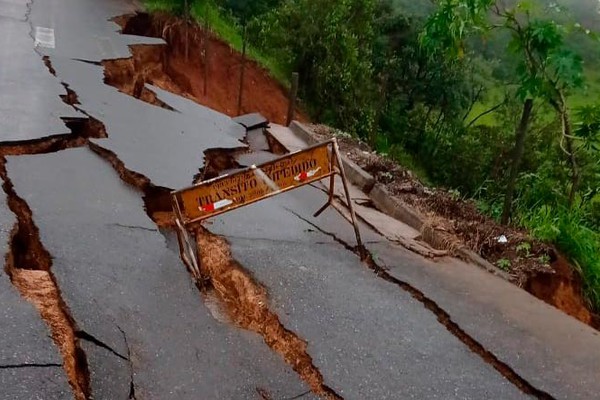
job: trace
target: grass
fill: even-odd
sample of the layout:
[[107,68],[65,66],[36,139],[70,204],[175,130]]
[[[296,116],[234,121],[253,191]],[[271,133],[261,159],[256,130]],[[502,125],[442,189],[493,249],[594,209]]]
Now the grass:
[[180,9],[180,5],[178,2],[171,0],[144,0],[144,4],[146,11],[151,13],[156,12],[165,12],[170,13],[177,14],[181,11]]
[[424,184],[428,186],[433,186],[432,182],[425,168],[418,160],[418,159],[409,153],[399,144],[391,144],[388,137],[384,134],[377,134],[374,139],[374,143],[371,143],[371,147],[380,155],[387,157],[403,167],[409,170]]
[[405,151],[401,146],[397,145],[393,145],[390,149],[389,157],[400,165],[409,170],[418,178],[420,182],[427,186],[431,187],[434,186],[427,172],[425,167],[419,162],[417,158]]
[[586,86],[575,93],[569,98],[569,105],[572,109],[583,106],[590,105],[590,103],[596,103],[600,97],[600,71],[596,68],[588,68],[585,72],[586,82],[585,80]]
[[[242,52],[243,48],[243,30],[234,18],[218,7],[213,1],[208,0],[189,0],[191,5],[190,15],[200,25],[207,26],[218,37],[227,43],[236,51]],[[289,73],[280,62],[263,54],[257,49],[251,46],[247,46],[247,54],[248,58],[253,60],[263,67],[279,82],[287,88],[290,84]],[[181,14],[183,11],[181,5],[182,1],[172,0],[144,0],[145,9],[149,12],[165,12],[173,14]]]
[[530,230],[535,237],[541,240],[554,243],[557,247],[575,266],[583,278],[584,286],[584,293],[590,304],[594,310],[600,311],[600,234],[586,227],[584,219],[576,209],[570,210],[562,207],[558,208],[553,208],[549,206],[542,206],[536,209],[528,211],[526,215],[522,217],[521,223]]

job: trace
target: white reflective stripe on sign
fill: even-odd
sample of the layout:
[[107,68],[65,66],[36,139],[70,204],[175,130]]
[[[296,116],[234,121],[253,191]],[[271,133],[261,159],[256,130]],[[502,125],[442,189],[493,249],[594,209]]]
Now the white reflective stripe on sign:
[[55,39],[54,30],[50,28],[39,27],[35,27],[35,46],[39,46],[49,48],[55,48]]

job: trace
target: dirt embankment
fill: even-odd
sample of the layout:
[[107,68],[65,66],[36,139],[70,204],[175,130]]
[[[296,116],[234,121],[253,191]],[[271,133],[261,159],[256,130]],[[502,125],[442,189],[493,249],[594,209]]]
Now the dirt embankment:
[[[194,24],[190,24],[187,29],[181,20],[167,15],[142,13],[114,19],[122,28],[122,33],[161,38],[167,42],[167,46],[157,46],[139,45],[131,47],[133,55],[130,59],[114,60],[102,62],[105,68],[106,82],[133,96],[157,105],[161,105],[152,93],[142,87],[144,83],[149,83],[178,94],[223,113],[233,117],[238,115],[238,98],[242,60],[241,54],[233,49],[226,43]],[[272,78],[266,70],[253,60],[247,60],[245,64],[245,73],[241,114],[258,112],[274,123],[285,124],[288,107],[288,90]],[[296,115],[302,120],[307,120],[299,110]],[[189,39],[186,59],[186,34]]]

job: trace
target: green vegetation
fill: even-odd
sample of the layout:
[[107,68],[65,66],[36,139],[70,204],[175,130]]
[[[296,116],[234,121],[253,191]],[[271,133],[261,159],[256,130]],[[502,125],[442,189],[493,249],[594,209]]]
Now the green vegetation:
[[[240,50],[245,26],[252,55],[282,80],[296,70],[301,74],[300,94],[313,118],[361,137],[378,150],[414,170],[429,183],[446,187],[463,197],[475,199],[481,210],[496,219],[527,227],[535,237],[555,244],[580,270],[590,304],[600,312],[600,71],[600,43],[593,29],[600,25],[597,0],[437,0],[429,3],[406,0],[190,0],[190,14]],[[183,0],[146,0],[149,9],[185,13]],[[525,245],[518,250],[521,256],[529,257],[529,250]],[[501,260],[499,267],[509,269],[511,264]]]
[[511,266],[511,261],[507,259],[501,259],[496,262],[496,266],[501,269],[505,271],[509,271],[512,265]]
[[[216,35],[228,43],[231,47],[240,52],[242,51],[243,43],[243,26],[239,16],[234,15],[230,9],[221,8],[216,1],[208,0],[189,0],[188,5],[189,9],[188,14],[190,18],[209,29]],[[247,48],[248,57],[256,61],[270,72],[274,78],[284,85],[288,85],[289,77],[291,72],[285,69],[283,64],[278,62],[275,58],[268,57],[251,43]],[[147,11],[152,12],[163,12],[181,16],[185,15],[184,0],[144,0],[144,4]]]

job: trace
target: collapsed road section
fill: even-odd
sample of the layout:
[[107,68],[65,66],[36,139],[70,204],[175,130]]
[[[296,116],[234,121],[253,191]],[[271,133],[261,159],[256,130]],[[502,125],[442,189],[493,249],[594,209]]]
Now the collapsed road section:
[[[89,374],[86,357],[79,343],[80,332],[77,328],[62,297],[51,270],[52,264],[51,256],[39,238],[39,232],[33,220],[31,210],[26,202],[15,193],[12,183],[7,175],[5,167],[5,157],[9,155],[18,156],[28,154],[39,154],[55,152],[70,148],[84,146],[90,136],[101,137],[103,130],[100,123],[81,118],[66,120],[67,127],[71,130],[71,134],[57,135],[25,141],[7,142],[0,143],[0,176],[3,182],[3,193],[6,197],[1,206],[6,207],[16,216],[10,235],[6,242],[9,246],[6,255],[3,280],[8,277],[16,290],[37,309],[62,357],[62,362],[57,364],[48,363],[20,364],[21,368],[32,366],[54,366],[62,367],[75,399],[82,400],[89,398]],[[34,395],[26,390],[17,395],[28,397]],[[5,336],[9,337],[16,332],[6,332]],[[5,223],[7,231],[11,224]],[[7,382],[3,376],[2,382]]]
[[80,346],[76,333],[76,329],[58,289],[51,271],[52,261],[50,255],[41,242],[39,236],[37,228],[33,222],[31,212],[28,206],[14,191],[5,169],[5,162],[2,158],[0,166],[0,175],[4,181],[3,187],[7,197],[7,205],[15,215],[17,220],[13,228],[9,252],[7,253],[5,269],[12,283],[22,296],[35,306],[51,332],[52,338],[60,351],[63,360],[62,364],[76,400],[86,400],[89,396],[89,374],[85,355]]
[[[18,290],[12,285],[8,274],[0,273],[0,302],[2,306],[0,313],[0,377],[3,398],[19,400],[25,400],[35,398],[72,399],[73,394],[62,366],[63,360],[56,346],[52,343],[51,332],[40,318],[34,307],[22,298]],[[5,193],[0,190],[0,222],[3,228],[0,232],[0,242],[10,264],[12,258],[10,250],[10,228],[18,223],[15,215],[9,209]]]
[[203,152],[208,149],[216,148],[227,149],[244,149],[248,147],[240,141],[245,136],[245,130],[228,117],[206,108],[202,108],[188,100],[180,98],[173,102],[174,95],[156,89],[157,96],[179,112],[148,104],[116,90],[103,82],[104,76],[103,67],[74,60],[52,59],[52,64],[61,79],[69,83],[69,87],[76,92],[81,103],[78,107],[94,118],[102,122],[108,134],[108,139],[91,140],[106,149],[118,154],[120,160],[131,170],[141,172],[157,186],[174,188],[189,185],[203,163]]
[[90,333],[103,347],[84,339],[81,344],[87,355],[90,372],[91,391],[96,398],[128,398],[131,390],[130,381],[134,376],[135,395],[140,398],[260,398],[258,392],[267,393],[273,398],[288,398],[305,392],[309,388],[256,336],[247,334],[216,321],[204,306],[196,288],[192,284],[176,253],[168,249],[164,238],[144,212],[141,197],[119,180],[112,168],[88,149],[82,148],[44,155],[8,157],[7,170],[17,193],[30,205],[43,243],[54,258],[53,271],[64,298],[81,330]]
[[[203,294],[214,292],[222,310],[229,316],[230,320],[242,328],[258,333],[269,347],[280,355],[309,386],[313,392],[325,398],[334,399],[341,397],[325,384],[321,373],[314,365],[306,350],[308,344],[282,325],[277,315],[270,311],[268,297],[265,289],[258,283],[238,264],[231,258],[226,242],[201,228],[197,233],[198,240],[203,242],[203,252],[202,275],[207,279],[196,283]],[[173,228],[173,217],[169,200],[170,194],[159,188],[154,187],[146,177],[125,168],[124,164],[112,153],[97,145],[89,144],[93,151],[109,162],[123,180],[143,192],[146,212],[160,228]],[[260,395],[264,395],[263,387]],[[172,233],[166,237],[172,237]],[[305,392],[303,397],[309,393]]]

